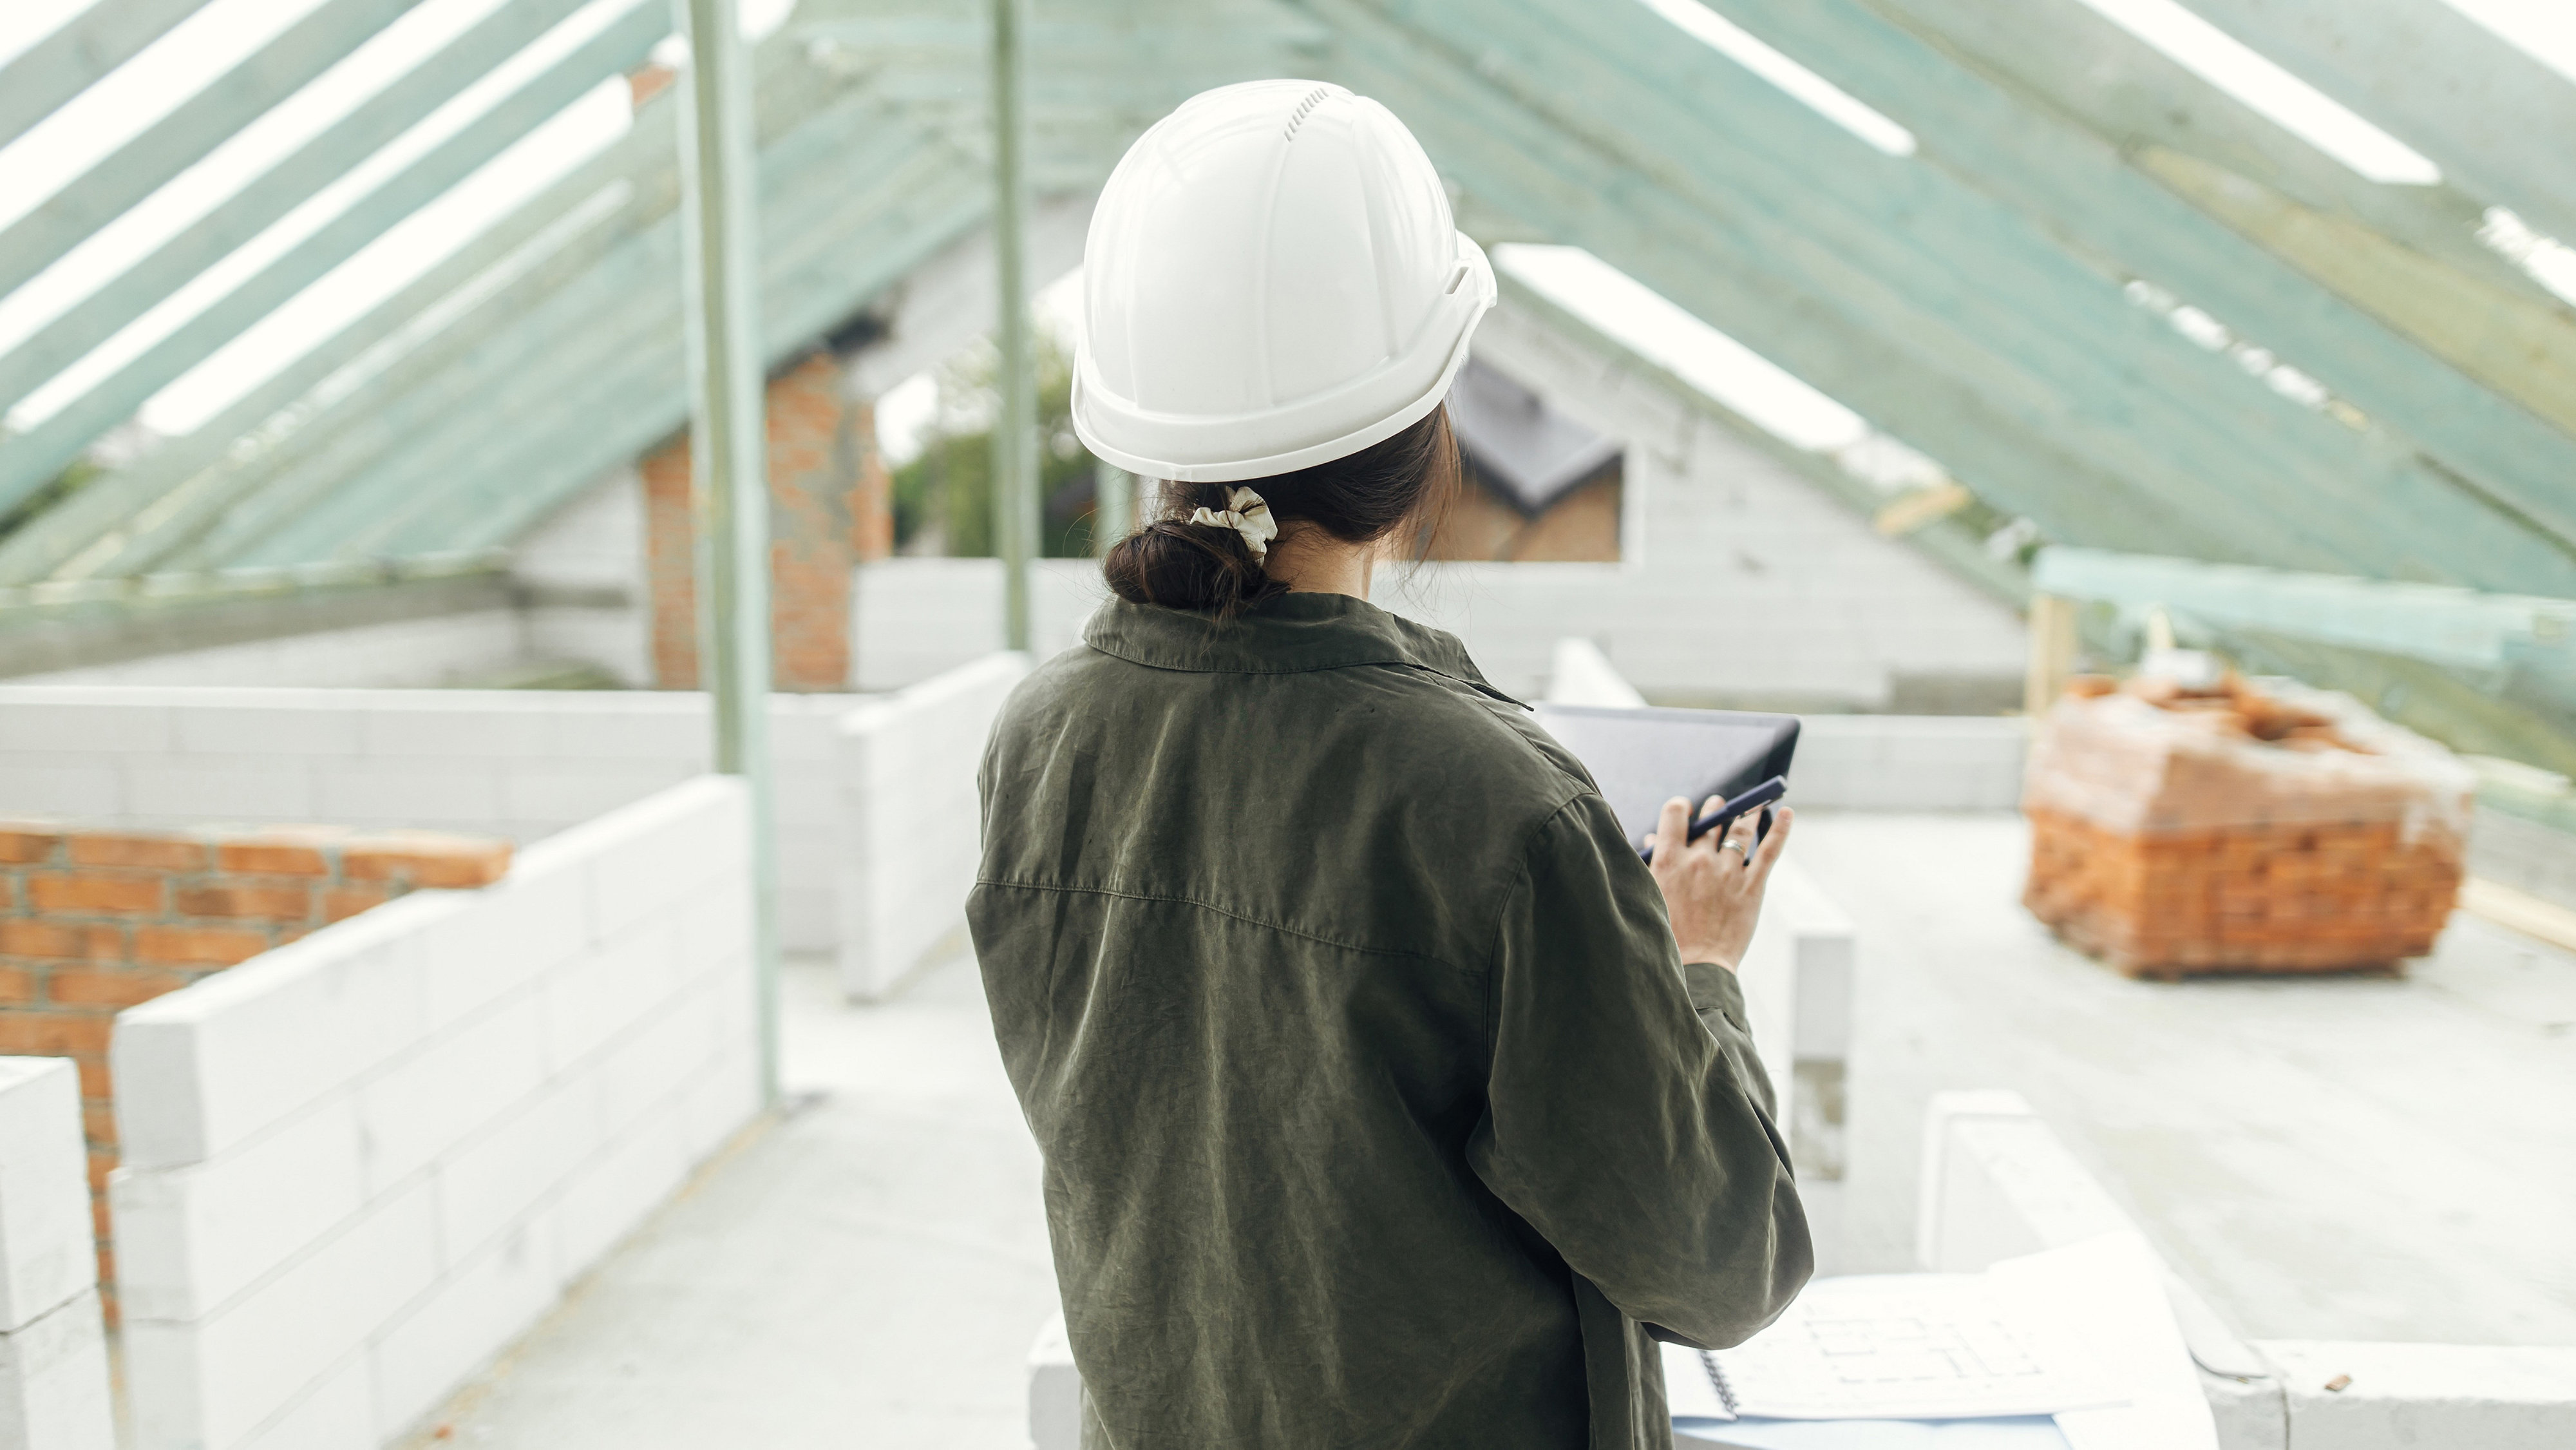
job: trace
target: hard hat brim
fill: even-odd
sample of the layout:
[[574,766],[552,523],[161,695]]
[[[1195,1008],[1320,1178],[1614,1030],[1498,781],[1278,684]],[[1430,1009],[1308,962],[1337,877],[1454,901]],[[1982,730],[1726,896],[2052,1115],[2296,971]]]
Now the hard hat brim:
[[[1141,410],[1102,385],[1085,349],[1077,349],[1070,408],[1077,437],[1096,458],[1142,477],[1187,482],[1238,482],[1294,472],[1349,456],[1393,436],[1421,420],[1444,400],[1467,356],[1475,327],[1499,298],[1490,260],[1472,239],[1458,233],[1458,255],[1467,271],[1453,292],[1454,304],[1435,313],[1431,323],[1449,335],[1431,336],[1380,371],[1326,398],[1307,400],[1290,411],[1294,417],[1252,416],[1231,420],[1173,419]],[[1355,406],[1370,414],[1368,421],[1319,440],[1245,456],[1236,452],[1246,438],[1309,430],[1323,418],[1347,420]],[[1383,396],[1387,384],[1417,370],[1437,347],[1440,367],[1424,386],[1408,386],[1390,411]]]

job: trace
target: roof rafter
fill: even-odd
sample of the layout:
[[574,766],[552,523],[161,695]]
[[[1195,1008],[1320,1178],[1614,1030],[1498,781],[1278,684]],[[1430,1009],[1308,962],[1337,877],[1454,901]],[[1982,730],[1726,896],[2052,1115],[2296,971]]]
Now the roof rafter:
[[2538,227],[2576,245],[2576,95],[2576,84],[2440,0],[2193,0],[2193,9],[2336,99],[2381,123],[2434,160],[2459,186],[2486,201],[2511,208]]
[[15,347],[0,357],[0,409],[14,403],[372,155],[574,10],[584,0],[512,0],[343,117]]
[[221,145],[236,131],[344,58],[419,0],[328,0],[36,207],[0,232],[0,295],[16,289],[96,231]]
[[[1938,171],[1882,157],[1701,47],[1678,46],[1642,6],[1406,4],[1398,18],[1363,0],[1316,0],[1352,38],[1338,64],[1404,113],[1451,173],[1542,232],[1582,243],[1942,459],[1980,491],[2072,540],[2167,538],[2164,550],[2401,576],[2576,582],[2576,559],[2422,465],[2260,389],[2125,301],[2116,282],[2070,258],[2047,231]],[[2345,477],[2368,481],[2362,502],[2347,508],[2310,508]]]
[[[2576,532],[2576,317],[2474,244],[2467,199],[2422,188],[2374,187],[2380,212],[2406,206],[2448,242],[2443,255],[2405,245],[2340,205],[2304,200],[2227,168],[2300,142],[2121,30],[2062,0],[2027,25],[2005,24],[1995,10],[1900,0],[1743,1],[1736,7],[1754,30],[1917,129],[1924,160],[2025,211],[2098,263],[2175,289],[2379,417],[2394,422],[2444,461],[2571,540]],[[2148,119],[2123,97],[2147,81],[2172,104]],[[2121,84],[2094,84],[2102,74],[2133,78]]]
[[208,0],[99,0],[0,68],[0,145],[8,144],[199,9]]
[[106,430],[129,416],[153,394],[210,356],[341,262],[448,190],[591,87],[638,64],[669,27],[669,15],[656,5],[638,5],[265,267],[22,436],[0,443],[0,507],[32,493]]

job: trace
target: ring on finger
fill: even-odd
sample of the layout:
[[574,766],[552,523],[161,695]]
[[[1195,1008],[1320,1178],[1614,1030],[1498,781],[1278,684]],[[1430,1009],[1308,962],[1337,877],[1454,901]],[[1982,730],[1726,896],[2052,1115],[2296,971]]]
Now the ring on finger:
[[1749,864],[1749,850],[1739,841],[1730,838],[1721,842],[1716,849],[1720,851],[1733,850],[1744,856]]

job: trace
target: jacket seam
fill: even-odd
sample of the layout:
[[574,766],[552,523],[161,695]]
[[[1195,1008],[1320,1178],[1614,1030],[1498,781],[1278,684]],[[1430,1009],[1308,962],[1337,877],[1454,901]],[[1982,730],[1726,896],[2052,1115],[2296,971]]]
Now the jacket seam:
[[1037,882],[978,876],[977,885],[1068,894],[1084,894],[1139,901],[1189,905],[1228,918],[1340,950],[1427,962],[1452,971],[1464,972],[1461,966],[1430,954],[1343,941],[1285,923],[1274,921],[1203,899],[1174,893],[1152,893],[1109,887]]
[[1478,679],[1417,660],[1397,656],[1361,658],[1306,665],[1272,666],[1233,665],[1203,668],[1157,662],[1136,657],[1091,639],[1084,643],[1097,652],[1140,667],[1174,673],[1279,676],[1359,668],[1399,668],[1422,672],[1469,688],[1524,709],[1528,708],[1525,703]]

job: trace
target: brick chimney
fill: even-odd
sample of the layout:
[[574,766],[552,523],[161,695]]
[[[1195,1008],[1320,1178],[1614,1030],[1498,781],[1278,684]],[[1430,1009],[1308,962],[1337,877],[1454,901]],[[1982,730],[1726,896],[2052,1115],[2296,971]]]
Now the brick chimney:
[[[872,405],[843,397],[843,368],[829,352],[817,350],[774,375],[767,387],[767,442],[771,517],[774,687],[795,693],[847,690],[851,676],[850,597],[852,568],[860,561],[886,558],[892,551],[891,480],[875,446]],[[646,456],[638,466],[645,492],[656,683],[663,689],[699,688],[690,438],[685,431]]]

